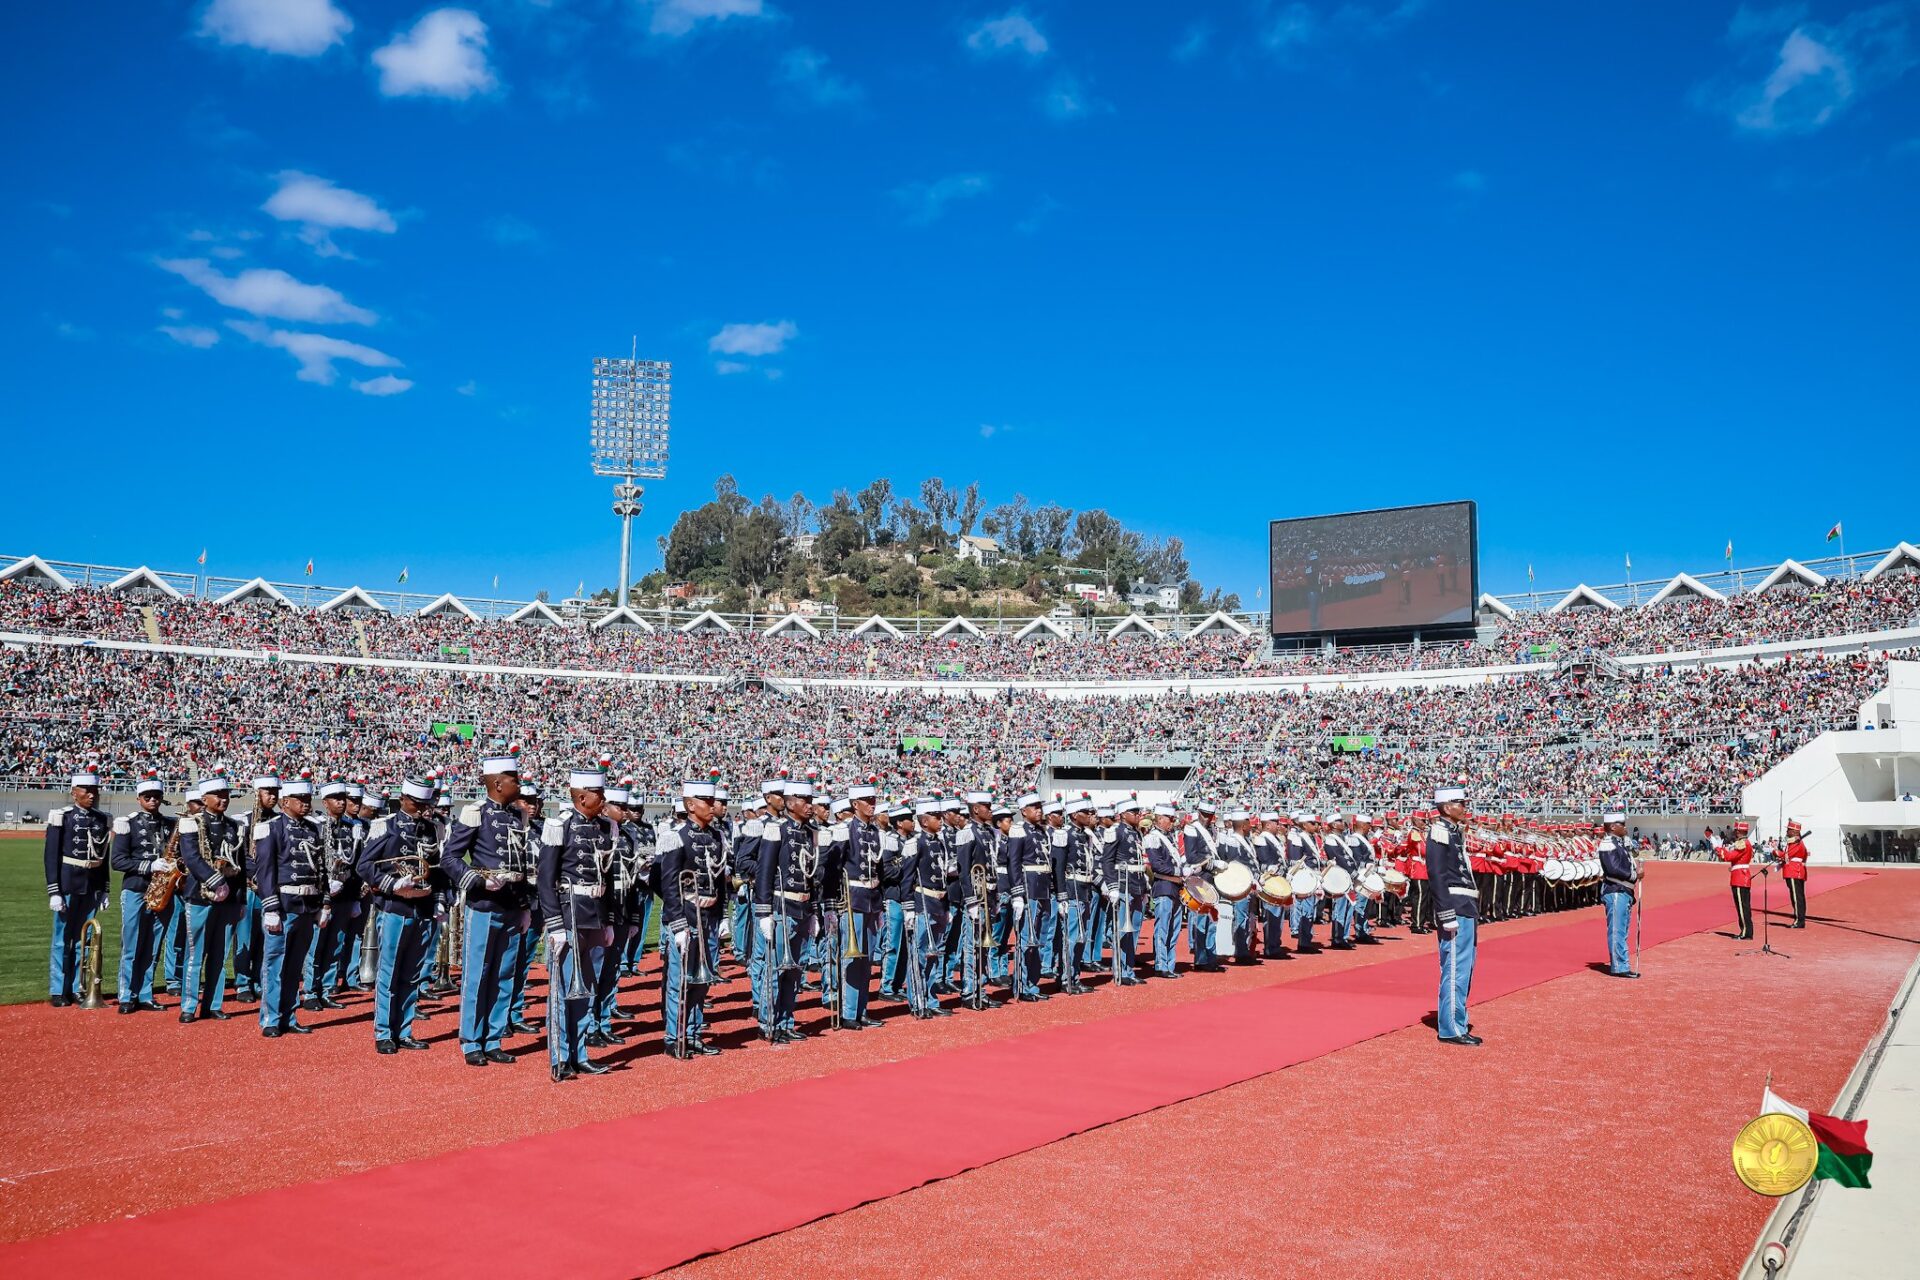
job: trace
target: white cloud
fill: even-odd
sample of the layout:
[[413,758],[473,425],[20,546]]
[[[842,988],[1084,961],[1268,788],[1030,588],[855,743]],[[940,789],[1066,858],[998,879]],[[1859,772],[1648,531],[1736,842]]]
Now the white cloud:
[[161,325],[157,330],[181,345],[197,349],[205,349],[217,344],[219,340],[219,333],[215,330],[204,326],[192,325]]
[[1920,8],[1920,0],[1896,0],[1851,14],[1836,25],[1798,21],[1804,11],[1797,7],[1763,10],[1739,9],[1729,26],[1727,39],[1741,51],[1741,69],[1697,90],[1695,100],[1705,107],[1728,115],[1738,129],[1763,135],[1808,134],[1829,124],[1863,96],[1895,82],[1920,62],[1910,27]]
[[252,268],[230,277],[218,272],[205,258],[160,260],[157,265],[193,284],[222,305],[258,316],[322,324],[338,323],[373,324],[378,317],[372,312],[354,305],[330,287],[305,283],[277,269]]
[[366,346],[322,334],[275,329],[255,321],[229,320],[227,328],[258,344],[287,351],[300,363],[297,379],[331,386],[338,375],[333,362],[343,360],[374,368],[397,368],[401,362],[388,354]]
[[390,375],[382,375],[371,379],[350,381],[350,386],[355,391],[367,396],[384,397],[399,394],[411,389],[415,384],[410,380]]
[[719,374],[724,376],[748,372],[752,368],[749,364],[739,361],[721,360],[715,362],[715,371]]
[[1277,11],[1262,26],[1259,37],[1261,44],[1270,52],[1283,58],[1291,56],[1297,50],[1314,43],[1321,37],[1321,26],[1319,17],[1311,7],[1303,3],[1289,3]]
[[790,50],[781,60],[776,82],[804,96],[816,105],[831,106],[857,102],[864,96],[859,86],[827,69],[828,57],[813,50],[803,47]]
[[478,394],[477,381],[469,380],[456,388],[456,393],[466,397],[472,397]]
[[341,41],[353,28],[352,19],[329,0],[211,0],[202,14],[199,33],[223,44],[243,46],[275,53],[306,57],[319,55]]
[[709,340],[709,350],[718,354],[741,356],[765,356],[780,352],[790,340],[797,336],[797,328],[792,321],[784,320],[774,323],[732,323],[724,325],[720,331]]
[[908,184],[894,190],[892,197],[905,208],[908,223],[923,225],[938,219],[952,201],[984,195],[991,190],[992,182],[989,175],[974,173],[948,175],[935,181]]
[[1042,107],[1051,118],[1061,121],[1076,119],[1098,112],[1104,112],[1112,109],[1110,104],[1092,96],[1078,76],[1063,74],[1056,77],[1042,98]]
[[692,33],[701,22],[720,22],[730,18],[760,18],[768,15],[763,0],[649,0],[650,15],[649,28],[653,34],[680,37]]
[[391,234],[398,228],[394,218],[371,197],[339,186],[327,179],[288,169],[273,176],[278,187],[262,207],[265,212],[276,219],[317,228],[360,230]]
[[442,8],[423,15],[413,27],[373,53],[372,60],[380,70],[380,91],[387,96],[434,96],[462,99],[492,91],[498,84],[487,58],[488,39],[487,26],[476,13],[458,8]]
[[1029,18],[1016,9],[1001,17],[983,22],[967,33],[964,43],[977,54],[1019,53],[1031,58],[1037,58],[1046,54],[1050,46],[1045,36]]

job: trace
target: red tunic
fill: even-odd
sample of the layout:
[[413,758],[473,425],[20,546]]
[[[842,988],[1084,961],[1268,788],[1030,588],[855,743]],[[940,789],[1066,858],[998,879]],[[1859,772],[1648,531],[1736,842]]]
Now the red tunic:
[[1719,857],[1730,864],[1730,882],[1733,887],[1750,887],[1752,879],[1752,870],[1750,865],[1753,855],[1752,849],[1747,839],[1743,837],[1733,843],[1725,845],[1719,850]]
[[1786,846],[1782,853],[1785,862],[1782,871],[1783,879],[1806,881],[1808,875],[1807,862],[1809,855],[1803,841],[1796,839]]

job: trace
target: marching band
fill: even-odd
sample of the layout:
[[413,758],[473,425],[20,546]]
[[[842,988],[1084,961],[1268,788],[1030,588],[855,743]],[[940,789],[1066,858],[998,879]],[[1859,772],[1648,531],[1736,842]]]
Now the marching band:
[[[44,849],[51,911],[50,1004],[82,1003],[111,869],[123,873],[119,1012],[153,1009],[153,979],[163,953],[182,1024],[229,1017],[228,1000],[254,998],[263,1037],[310,1034],[296,1013],[340,1008],[343,989],[370,991],[377,1053],[427,1050],[414,1033],[433,995],[458,992],[460,1052],[474,1068],[513,1063],[507,1040],[540,1032],[525,1014],[529,971],[543,952],[549,993],[544,1031],[554,1081],[607,1071],[587,1051],[626,1043],[619,977],[634,972],[657,908],[664,1052],[678,1061],[712,1055],[710,995],[729,961],[748,977],[759,1037],[778,1046],[809,1039],[796,1017],[805,993],[816,993],[832,1031],[877,1029],[876,1003],[898,1000],[915,1019],[995,1006],[1092,993],[1089,977],[1104,972],[1115,989],[1184,976],[1176,957],[1184,934],[1193,973],[1320,953],[1374,944],[1379,926],[1441,933],[1440,1039],[1475,1045],[1465,1013],[1478,925],[1607,902],[1611,945],[1615,891],[1638,878],[1619,813],[1601,828],[1468,814],[1464,790],[1441,787],[1432,809],[1400,814],[1159,803],[1025,794],[1007,805],[986,791],[885,802],[870,781],[831,794],[815,777],[765,779],[737,817],[717,777],[683,782],[670,820],[656,829],[628,780],[613,783],[605,761],[567,774],[565,803],[552,814],[513,752],[481,760],[482,798],[455,808],[441,778],[405,779],[392,802],[366,782],[256,776],[251,814],[232,815],[233,784],[221,770],[193,785],[180,818],[164,815],[161,783],[142,779],[133,816],[112,821],[99,811],[99,774],[74,774],[71,804],[50,814]],[[1613,971],[1636,977],[1615,947]]]

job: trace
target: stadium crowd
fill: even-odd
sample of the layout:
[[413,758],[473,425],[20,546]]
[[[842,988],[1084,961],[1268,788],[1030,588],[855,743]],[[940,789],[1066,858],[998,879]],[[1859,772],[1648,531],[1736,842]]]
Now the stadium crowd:
[[794,687],[636,682],[21,644],[0,652],[0,786],[46,785],[93,759],[122,780],[150,767],[169,779],[187,779],[217,762],[392,780],[433,770],[469,787],[475,753],[486,744],[521,743],[536,775],[604,755],[651,794],[664,794],[675,779],[715,769],[734,779],[812,768],[837,781],[876,776],[889,794],[986,786],[1011,794],[1031,785],[1044,752],[1191,751],[1195,792],[1299,805],[1411,806],[1437,775],[1472,777],[1480,801],[1523,812],[1573,812],[1623,802],[1641,811],[1737,808],[1739,789],[1818,731],[1853,724],[1859,704],[1884,683],[1883,657],[1817,655],[1736,667],[1649,669],[1634,679],[1570,678],[1541,671],[1469,685],[1396,689],[1359,685],[1305,695],[1277,692],[1062,698],[1023,688],[974,697],[856,687]]
[[1282,651],[1258,667],[1266,637],[1219,633],[1159,638],[1135,632],[1109,638],[906,635],[699,633],[471,619],[450,610],[426,617],[365,611],[322,613],[254,600],[223,605],[207,599],[142,598],[90,589],[59,591],[14,582],[0,583],[0,630],[194,646],[556,669],[734,677],[982,680],[1203,678],[1269,670],[1302,675],[1556,662],[1585,653],[1654,654],[1899,628],[1920,621],[1920,576],[1890,575],[1870,583],[1831,584],[1819,591],[1784,583],[1765,593],[1715,601],[1690,595],[1616,613],[1594,608],[1522,614],[1483,642]]

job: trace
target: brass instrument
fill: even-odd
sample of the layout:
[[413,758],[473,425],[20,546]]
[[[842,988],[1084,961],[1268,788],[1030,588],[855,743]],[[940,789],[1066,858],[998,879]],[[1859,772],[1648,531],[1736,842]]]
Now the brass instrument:
[[161,856],[174,864],[171,870],[150,875],[147,887],[143,895],[143,903],[150,912],[157,915],[168,910],[180,883],[185,878],[185,870],[177,852],[179,840],[179,824],[176,824],[168,839]]
[[102,932],[98,920],[89,916],[82,928],[79,956],[79,973],[82,992],[78,1007],[93,1009],[107,1007],[102,992],[104,960]]
[[984,864],[976,862],[971,869],[971,888],[978,903],[979,917],[972,941],[976,951],[975,996],[976,1007],[985,1008],[988,960],[991,950],[990,872]]

